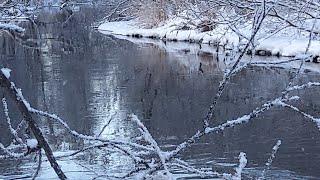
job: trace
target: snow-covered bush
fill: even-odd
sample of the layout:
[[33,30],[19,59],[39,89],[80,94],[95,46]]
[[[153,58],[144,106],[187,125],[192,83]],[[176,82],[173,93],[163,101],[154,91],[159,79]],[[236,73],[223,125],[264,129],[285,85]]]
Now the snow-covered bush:
[[[150,28],[161,25],[167,20],[177,17],[185,18],[188,22],[187,26],[193,26],[203,32],[212,30],[219,25],[227,26],[234,31],[245,28],[248,32],[250,30],[252,22],[257,20],[259,12],[256,11],[258,6],[263,6],[269,9],[264,25],[264,26],[268,27],[265,31],[265,36],[273,35],[278,33],[287,32],[292,35],[297,34],[307,35],[313,30],[315,34],[319,34],[320,28],[318,24],[320,5],[312,1],[302,1],[288,0],[268,1],[262,0],[258,1],[254,1],[238,0],[240,1],[231,0],[227,1],[215,0],[208,1],[204,0],[140,0],[126,0],[121,2],[123,8],[117,7],[122,15],[130,16],[131,18],[135,18],[146,27]],[[313,27],[314,21],[317,21],[315,26]]]
[[150,28],[154,27],[158,25],[168,19],[169,15],[169,4],[167,0],[138,0],[133,2],[133,6],[132,13],[145,27]]

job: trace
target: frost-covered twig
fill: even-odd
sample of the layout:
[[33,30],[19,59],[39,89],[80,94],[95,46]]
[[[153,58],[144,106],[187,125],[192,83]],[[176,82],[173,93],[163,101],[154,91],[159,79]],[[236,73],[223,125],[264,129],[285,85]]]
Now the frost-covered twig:
[[[147,147],[143,145],[139,145],[139,144],[126,141],[116,140],[110,140],[98,137],[99,136],[92,136],[81,134],[74,130],[72,130],[66,122],[58,116],[54,114],[50,114],[46,112],[41,111],[34,108],[27,102],[22,94],[21,89],[20,91],[19,89],[17,94],[19,99],[26,104],[26,108],[27,107],[29,112],[53,119],[60,123],[62,125],[67,129],[69,133],[78,138],[91,141],[98,141],[103,142],[105,143],[100,145],[96,145],[89,147],[85,148],[82,150],[76,151],[78,152],[71,155],[74,155],[84,151],[91,149],[105,146],[109,146],[114,148],[117,149],[131,158],[137,163],[141,163],[148,167],[148,166],[147,162],[146,162],[137,156],[132,152],[124,147],[122,146],[125,145],[132,146],[132,147],[141,149],[149,151],[153,151],[157,152],[157,149],[152,149]],[[14,84],[11,86],[15,88]]]
[[17,131],[12,127],[11,120],[9,114],[8,106],[6,100],[6,99],[4,96],[2,99],[3,109],[4,107],[4,112],[7,122],[9,129],[11,133],[15,139],[17,143],[22,144],[26,144],[23,141],[18,135]]
[[29,112],[32,113],[42,116],[47,117],[51,119],[55,120],[63,126],[69,133],[75,137],[86,140],[93,141],[98,141],[107,143],[108,142],[112,144],[117,144],[128,145],[133,147],[142,149],[150,151],[154,150],[153,149],[139,144],[126,141],[118,140],[108,140],[108,139],[95,136],[93,136],[82,134],[70,128],[66,121],[54,114],[50,114],[50,113],[35,109],[29,105]]
[[292,101],[290,100],[295,100],[298,98],[296,96],[289,98],[285,98],[279,97],[262,105],[261,107],[257,108],[248,114],[246,114],[240,117],[226,122],[214,127],[208,127],[204,130],[202,131],[198,131],[191,137],[186,141],[178,145],[175,150],[171,151],[169,156],[166,157],[170,159],[175,156],[181,151],[182,151],[191,145],[197,140],[206,135],[211,133],[218,132],[225,130],[226,128],[233,127],[240,124],[247,123],[253,118],[258,116],[262,113],[270,109],[271,107],[276,106],[281,106],[281,102]]
[[117,3],[117,4],[112,10],[104,19],[105,20],[111,20],[111,18],[115,13],[116,15],[116,13],[119,9],[120,8],[121,8],[123,4],[127,3],[127,2],[131,0],[123,0]]
[[[159,149],[155,148],[150,148],[146,146],[126,141],[118,140],[110,140],[93,136],[85,135],[77,132],[71,129],[65,121],[56,115],[55,114],[51,114],[32,108],[30,104],[28,102],[24,97],[21,90],[15,87],[15,85],[9,81],[5,82],[10,85],[10,89],[15,91],[14,97],[21,103],[23,107],[26,114],[31,113],[37,114],[43,116],[48,117],[55,120],[65,127],[69,132],[71,134],[74,136],[84,140],[95,141],[99,141],[105,143],[103,146],[108,146],[116,149],[125,154],[131,158],[137,163],[139,163],[143,164],[147,167],[148,167],[148,163],[143,160],[130,150],[125,147],[126,145],[131,146],[131,147],[140,149],[153,152],[159,152]],[[101,146],[103,145],[97,145],[97,146],[85,148],[83,151],[93,148],[103,147]],[[81,151],[76,152],[80,154]]]
[[290,91],[288,92],[296,90],[300,90],[313,87],[317,87],[319,86],[320,88],[320,82],[308,82],[308,83],[300,85],[298,85],[287,87],[286,91]]
[[240,152],[239,157],[239,165],[236,169],[235,168],[236,172],[232,177],[233,180],[241,180],[241,177],[243,169],[246,167],[247,163],[246,153],[242,152]]
[[168,176],[169,175],[171,174],[168,168],[166,163],[167,155],[166,153],[161,150],[157,143],[152,136],[148,130],[144,125],[138,118],[136,115],[132,114],[131,114],[129,118],[138,125],[139,129],[143,136],[145,141],[149,143],[150,143],[151,147],[152,146],[159,157],[162,165]]
[[16,25],[12,24],[8,24],[0,23],[0,31],[2,30],[11,31],[19,33],[22,33],[26,30]]
[[177,158],[175,158],[174,161],[169,164],[171,166],[175,166],[182,169],[192,173],[194,173],[202,177],[203,178],[220,178],[224,176],[225,175],[215,172],[209,171],[205,171],[197,169],[193,167],[184,161],[181,160]]
[[284,107],[288,108],[296,112],[297,112],[305,117],[309,119],[315,123],[316,123],[317,126],[320,131],[320,118],[317,118],[309,114],[306,114],[308,113],[302,111],[296,107],[286,103],[282,102],[279,104]]
[[[29,111],[29,105],[20,95],[22,94],[20,89],[15,88],[14,83],[10,82],[9,80],[3,72],[4,71],[0,71],[0,85],[7,93],[15,103],[17,106],[20,112],[24,118],[33,134],[39,143],[40,147],[44,149],[46,155],[52,167],[53,168],[60,179],[66,179],[65,175],[58,164],[47,141],[43,135],[35,120],[34,120]],[[2,144],[0,145],[2,145],[1,149],[3,149],[4,148]]]
[[265,176],[267,169],[268,171],[271,166],[277,152],[282,142],[283,141],[279,140],[277,142],[272,149],[271,155],[270,156],[265,164],[265,168],[263,169],[261,177],[257,178],[260,180],[266,179],[265,178]]
[[235,60],[235,62],[228,72],[228,73],[224,75],[223,79],[220,83],[216,94],[211,105],[210,104],[209,110],[205,117],[203,121],[204,123],[204,128],[209,127],[211,119],[212,119],[217,103],[221,96],[224,90],[227,83],[230,79],[237,67],[240,62],[250,46],[253,42],[256,36],[259,31],[266,16],[273,6],[272,6],[267,9],[264,8],[266,8],[263,4],[260,14],[257,14],[258,18],[258,20],[253,24],[254,28],[250,37],[250,38],[243,49],[242,50],[239,55]]
[[1,143],[0,144],[0,150],[2,150],[5,155],[0,155],[0,159],[4,159],[11,158],[19,159],[25,157],[26,155],[26,153],[16,153],[9,150]]
[[145,166],[145,168],[149,168],[149,166],[148,162],[141,158],[135,153],[130,150],[118,145],[107,143],[103,143],[101,144],[97,144],[85,147],[81,149],[76,151],[69,154],[59,155],[61,156],[56,156],[57,159],[59,159],[74,156],[78,154],[83,153],[90,150],[97,149],[105,148],[109,148],[109,150],[117,151],[127,156],[133,160],[135,164],[141,164]]

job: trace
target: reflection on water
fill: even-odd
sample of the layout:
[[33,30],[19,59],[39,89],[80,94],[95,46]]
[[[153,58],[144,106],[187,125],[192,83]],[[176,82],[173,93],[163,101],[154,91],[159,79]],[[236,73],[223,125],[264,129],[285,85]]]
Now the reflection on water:
[[[129,139],[137,134],[133,126],[125,120],[126,114],[133,112],[141,118],[164,149],[170,149],[191,135],[202,126],[200,119],[205,113],[222,77],[223,62],[216,62],[216,58],[210,55],[198,56],[194,54],[178,53],[169,53],[151,45],[136,45],[124,40],[120,40],[100,34],[91,28],[89,23],[98,18],[99,11],[88,8],[80,8],[80,12],[76,12],[71,19],[65,22],[68,16],[65,12],[43,12],[44,16],[39,16],[37,29],[29,27],[30,38],[40,36],[40,50],[25,47],[7,37],[1,37],[0,60],[1,64],[14,70],[12,80],[23,89],[24,94],[34,107],[55,113],[68,120],[70,127],[85,134],[99,134],[104,126],[110,122],[109,126],[102,132],[102,136],[109,138],[119,137]],[[218,171],[230,171],[237,163],[237,157],[240,151],[246,152],[250,163],[244,173],[248,179],[260,176],[261,169],[268,157],[272,147],[278,139],[284,141],[273,164],[274,168],[267,175],[272,179],[312,178],[302,175],[309,175],[320,178],[320,169],[318,165],[320,161],[320,133],[314,124],[296,113],[276,108],[265,113],[251,122],[205,138],[183,153],[181,157],[197,167],[213,168]],[[277,97],[286,86],[292,73],[281,68],[248,68],[232,79],[219,102],[214,124],[218,124],[246,113],[267,101]],[[76,167],[90,177],[94,176],[81,166],[85,162],[111,173],[121,173],[130,168],[130,161],[117,153],[105,154],[106,162],[97,162],[89,158],[98,152],[94,152],[62,165],[66,167]],[[64,134],[62,128],[43,118],[41,122],[55,150],[74,149],[84,142],[77,142]],[[315,115],[320,114],[320,94],[311,89],[296,93],[303,99],[295,104],[305,111]],[[0,174],[29,174],[30,165],[26,163],[0,162],[1,167]],[[301,76],[297,82],[318,81],[320,74],[310,72]],[[0,125],[2,133],[0,138],[1,142],[9,143],[10,139],[5,122],[1,120]],[[11,113],[16,125],[21,117],[11,107]],[[49,167],[45,166],[43,171],[50,171]]]

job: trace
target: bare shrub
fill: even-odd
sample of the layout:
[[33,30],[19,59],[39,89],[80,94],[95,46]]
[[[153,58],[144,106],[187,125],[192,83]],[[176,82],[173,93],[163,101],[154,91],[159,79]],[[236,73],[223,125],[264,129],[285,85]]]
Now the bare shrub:
[[158,0],[152,1],[154,0],[149,0],[143,1],[145,0],[140,0],[132,3],[134,7],[132,11],[133,15],[137,17],[137,20],[141,23],[147,28],[151,28],[157,26],[163,22],[168,19],[167,1],[163,0]]

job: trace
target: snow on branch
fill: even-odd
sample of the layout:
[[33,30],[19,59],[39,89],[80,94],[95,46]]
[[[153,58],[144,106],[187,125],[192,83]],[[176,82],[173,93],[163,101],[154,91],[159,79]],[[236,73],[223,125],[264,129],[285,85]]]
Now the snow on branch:
[[300,90],[313,87],[317,87],[319,86],[320,88],[320,82],[309,82],[305,84],[292,86],[287,88],[287,92],[288,91]]
[[153,149],[147,147],[139,144],[121,140],[109,140],[105,138],[102,138],[98,136],[93,136],[82,134],[70,128],[66,121],[54,114],[50,114],[50,113],[39,110],[36,109],[30,106],[29,107],[29,112],[32,113],[42,116],[47,117],[54,120],[63,126],[69,133],[75,137],[85,140],[94,141],[98,141],[112,144],[127,145],[137,148],[138,148],[150,151],[151,150],[152,152]]
[[221,178],[225,176],[227,174],[221,174],[217,172],[209,171],[205,171],[197,169],[193,167],[186,162],[181,160],[182,159],[175,158],[169,165],[171,166],[180,168],[189,172],[194,173],[198,175],[203,178]]
[[[0,71],[0,85],[10,97],[14,102],[18,108],[24,119],[28,124],[29,128],[37,140],[37,143],[38,141],[40,147],[44,150],[47,157],[49,161],[51,166],[54,170],[59,178],[63,180],[67,178],[64,173],[61,169],[54,156],[52,150],[38,125],[31,115],[29,111],[30,105],[23,97],[22,94],[21,89],[17,89],[14,84],[9,80],[3,72],[4,71]],[[11,153],[1,144],[0,143],[0,148],[10,156],[17,157],[22,157],[21,154],[17,155],[17,154],[11,152]]]
[[271,155],[266,163],[266,166],[270,167],[273,161],[273,159],[274,159],[277,152],[279,148],[282,143],[281,139],[280,141],[279,139],[272,149],[272,151]]
[[14,138],[12,142],[9,146],[5,147],[1,142],[0,144],[0,148],[4,153],[6,155],[0,155],[0,159],[5,159],[12,158],[17,159],[25,157],[28,153],[29,152],[17,153],[14,151],[17,149],[25,149],[27,148],[27,144],[20,138],[16,129],[14,129],[11,123],[11,119],[9,115],[8,104],[7,106],[6,98],[3,97],[2,99],[2,103],[5,117],[6,117],[6,121],[11,134],[13,137]]
[[26,153],[16,153],[9,150],[1,143],[0,144],[0,149],[6,154],[4,155],[0,155],[0,159],[4,159],[11,158],[20,159],[26,156]]
[[316,123],[318,129],[320,130],[320,118],[317,118],[309,114],[306,114],[308,113],[302,111],[296,107],[286,103],[282,102],[278,104],[284,107],[288,108],[296,112],[297,112],[305,117],[309,119],[315,123]]
[[257,178],[260,180],[261,180],[265,179],[266,171],[269,170],[270,166],[271,168],[272,163],[275,158],[275,156],[278,150],[279,149],[282,142],[281,140],[278,140],[276,144],[273,146],[272,151],[270,156],[265,164],[265,168],[263,169],[261,177]]
[[241,180],[241,175],[244,168],[246,167],[247,163],[246,153],[242,152],[240,152],[239,157],[239,166],[235,169],[236,171],[235,175],[231,178],[234,180]]
[[214,115],[215,110],[218,102],[226,86],[232,75],[233,75],[248,66],[246,64],[243,66],[239,68],[238,64],[239,65],[243,57],[251,45],[253,44],[256,37],[262,25],[267,13],[271,10],[273,6],[272,6],[265,10],[266,6],[264,4],[263,6],[259,6],[256,14],[257,20],[253,22],[252,26],[254,27],[252,30],[251,35],[248,41],[245,45],[245,47],[241,50],[240,54],[233,60],[235,61],[231,68],[228,70],[226,74],[224,74],[223,80],[219,83],[218,91],[214,97],[214,98],[211,104],[208,112],[206,116],[203,121],[204,123],[204,128],[210,127],[209,126],[211,121]]
[[171,151],[167,157],[168,159],[172,158],[190,146],[202,137],[209,134],[223,131],[227,128],[234,127],[234,126],[242,124],[247,123],[252,119],[258,116],[262,113],[272,108],[273,107],[282,107],[282,103],[284,102],[291,101],[299,99],[300,98],[296,96],[288,97],[283,96],[285,97],[279,97],[274,99],[274,100],[267,102],[261,106],[262,107],[257,108],[248,114],[246,114],[238,118],[231,120],[226,121],[226,122],[214,127],[210,127],[204,128],[206,129],[202,131],[198,131],[186,141],[183,142],[177,146],[175,150]]
[[150,150],[150,148],[145,147],[145,146],[134,143],[129,142],[125,141],[117,140],[117,141],[105,139],[106,138],[100,138],[99,136],[95,136],[85,135],[78,132],[70,128],[66,121],[54,114],[50,114],[50,113],[35,109],[36,108],[31,107],[30,103],[25,99],[22,93],[21,89],[17,88],[13,82],[10,82],[11,87],[10,88],[16,91],[16,94],[15,95],[17,100],[21,101],[24,105],[28,112],[31,113],[50,118],[51,119],[55,120],[65,128],[69,133],[78,138],[86,140],[100,141],[103,142],[109,142],[109,143],[129,145],[134,147],[144,149],[146,150]]
[[19,137],[17,131],[12,127],[11,120],[9,115],[8,104],[7,106],[6,98],[3,97],[2,100],[3,107],[5,116],[6,117],[8,126],[11,133],[17,142],[17,143],[22,144],[24,144],[23,140]]
[[11,69],[7,68],[1,68],[2,73],[6,76],[7,80],[8,78],[9,80],[10,76]]
[[11,31],[19,33],[23,33],[25,30],[25,29],[13,24],[5,23],[1,23],[0,21],[0,31],[2,30]]
[[167,157],[167,153],[162,151],[155,140],[154,139],[148,130],[144,125],[138,118],[136,115],[132,114],[129,116],[131,120],[137,124],[139,128],[139,130],[142,134],[146,142],[150,143],[150,144],[153,148],[159,157],[163,167],[166,172],[166,175],[170,176],[171,174],[167,166],[166,161]]

